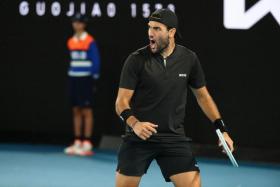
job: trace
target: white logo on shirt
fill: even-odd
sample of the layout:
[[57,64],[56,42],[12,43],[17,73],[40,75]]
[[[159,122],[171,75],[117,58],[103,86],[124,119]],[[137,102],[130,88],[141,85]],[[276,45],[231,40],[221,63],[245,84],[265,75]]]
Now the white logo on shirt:
[[187,74],[179,74],[179,77],[187,77]]

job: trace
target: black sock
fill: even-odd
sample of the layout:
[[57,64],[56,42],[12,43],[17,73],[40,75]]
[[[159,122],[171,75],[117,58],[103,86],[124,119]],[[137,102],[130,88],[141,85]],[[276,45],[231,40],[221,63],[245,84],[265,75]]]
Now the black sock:
[[81,140],[82,139],[81,136],[75,136],[75,138],[74,136],[75,140]]
[[87,141],[91,142],[91,137],[83,137],[85,138],[82,140]]

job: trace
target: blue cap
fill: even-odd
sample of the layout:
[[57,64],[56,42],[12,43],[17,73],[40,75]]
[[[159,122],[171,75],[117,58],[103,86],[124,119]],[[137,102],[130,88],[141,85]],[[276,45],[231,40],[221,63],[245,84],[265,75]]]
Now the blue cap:
[[72,22],[78,22],[87,23],[88,20],[86,16],[79,13],[76,13],[72,18]]

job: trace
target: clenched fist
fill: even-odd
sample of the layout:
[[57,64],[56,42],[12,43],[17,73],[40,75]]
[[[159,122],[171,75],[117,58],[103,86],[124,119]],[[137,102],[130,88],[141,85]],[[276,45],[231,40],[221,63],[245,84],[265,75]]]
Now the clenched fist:
[[138,122],[140,121],[136,122],[134,126],[133,125],[133,130],[136,135],[140,138],[144,140],[147,140],[152,134],[157,133],[156,128],[159,126],[149,122]]

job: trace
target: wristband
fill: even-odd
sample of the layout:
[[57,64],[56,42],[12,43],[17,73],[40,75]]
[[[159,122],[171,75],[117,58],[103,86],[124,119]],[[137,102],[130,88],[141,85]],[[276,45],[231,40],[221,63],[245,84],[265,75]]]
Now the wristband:
[[216,129],[220,129],[221,132],[228,132],[228,131],[222,119],[218,119],[214,121],[214,125]]
[[133,113],[131,109],[126,109],[122,111],[120,115],[121,120],[125,122],[125,124],[127,120],[131,115],[132,117]]

